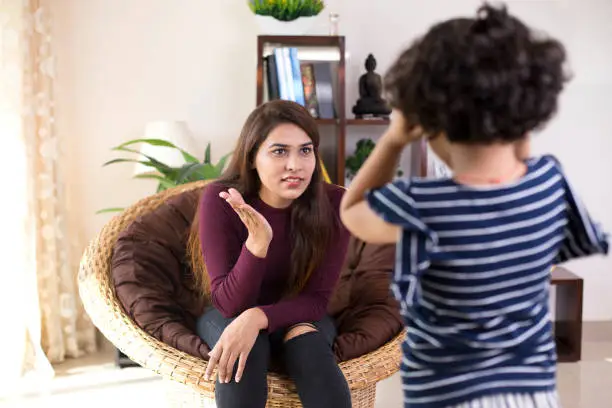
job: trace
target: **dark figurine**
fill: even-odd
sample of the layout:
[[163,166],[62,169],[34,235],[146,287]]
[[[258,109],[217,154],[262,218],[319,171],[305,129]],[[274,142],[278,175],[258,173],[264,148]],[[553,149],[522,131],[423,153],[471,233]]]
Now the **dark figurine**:
[[356,104],[352,110],[357,118],[371,117],[386,118],[390,115],[391,111],[387,103],[382,97],[382,80],[380,75],[374,72],[376,68],[376,59],[370,53],[365,62],[366,73],[361,76],[359,80],[359,91],[360,97]]

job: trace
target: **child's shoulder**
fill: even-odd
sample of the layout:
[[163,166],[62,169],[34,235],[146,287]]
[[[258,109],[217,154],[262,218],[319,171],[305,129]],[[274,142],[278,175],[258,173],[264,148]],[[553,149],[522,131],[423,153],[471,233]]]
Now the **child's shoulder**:
[[551,154],[543,154],[545,155],[533,156],[526,160],[526,164],[533,166],[555,166],[559,169],[561,169],[561,164],[557,157]]

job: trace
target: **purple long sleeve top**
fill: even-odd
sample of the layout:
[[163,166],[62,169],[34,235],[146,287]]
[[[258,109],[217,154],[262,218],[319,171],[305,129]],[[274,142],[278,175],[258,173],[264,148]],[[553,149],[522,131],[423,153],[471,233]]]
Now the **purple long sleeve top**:
[[291,299],[282,299],[291,263],[290,208],[280,209],[269,206],[256,196],[246,201],[267,219],[273,229],[273,238],[265,258],[257,258],[245,247],[248,231],[233,209],[218,195],[225,188],[217,183],[211,183],[203,190],[199,214],[200,227],[199,232],[204,259],[211,283],[212,304],[226,317],[234,317],[251,307],[261,307],[268,319],[268,331],[272,332],[299,323],[316,321],[324,316],[328,302],[338,280],[347,250],[349,234],[339,220],[339,206],[344,190],[337,186],[326,184],[326,192],[338,221],[322,263],[314,272],[302,292]]

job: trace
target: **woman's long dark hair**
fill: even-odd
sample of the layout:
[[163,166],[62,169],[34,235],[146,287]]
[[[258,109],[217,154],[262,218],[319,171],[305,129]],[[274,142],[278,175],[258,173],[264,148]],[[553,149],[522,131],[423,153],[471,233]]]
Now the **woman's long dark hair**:
[[[331,205],[324,189],[324,183],[319,157],[319,146],[320,138],[316,122],[305,108],[296,103],[282,100],[274,100],[258,106],[247,118],[228,166],[218,181],[228,188],[236,188],[247,200],[259,194],[261,183],[254,165],[255,157],[260,147],[272,130],[281,124],[290,123],[302,129],[312,139],[316,165],[311,181],[304,193],[291,204],[291,230],[292,244],[291,261],[285,294],[289,296],[299,293],[307,283],[314,269],[321,263],[330,240],[332,229],[335,221],[331,209]],[[210,283],[202,253],[199,237],[199,217],[197,212],[191,226],[188,247],[188,251],[197,285],[205,296],[210,294]]]

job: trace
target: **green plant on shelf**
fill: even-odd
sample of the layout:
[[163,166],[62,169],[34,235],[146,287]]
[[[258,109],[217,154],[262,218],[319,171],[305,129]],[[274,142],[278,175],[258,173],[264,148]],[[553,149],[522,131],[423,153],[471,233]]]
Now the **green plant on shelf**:
[[[128,162],[133,163],[138,163],[151,168],[151,172],[134,176],[134,178],[141,179],[152,179],[158,181],[157,193],[179,185],[201,180],[211,180],[219,178],[225,167],[227,160],[231,153],[221,157],[216,164],[212,163],[211,158],[211,147],[209,142],[206,148],[203,161],[201,161],[196,157],[186,151],[167,141],[159,139],[134,139],[113,148],[111,150],[126,153],[135,154],[141,156],[137,159],[133,158],[117,158],[104,163],[103,167],[111,164]],[[182,155],[186,163],[178,167],[172,167],[148,155],[144,155],[140,151],[128,147],[138,143],[143,143],[178,150]],[[124,210],[124,208],[114,207],[100,210],[96,212],[97,214],[109,212],[119,212]]]
[[[356,145],[356,149],[353,155],[348,156],[345,163],[347,177],[349,180],[355,177],[357,173],[366,160],[375,148],[375,144],[373,140],[368,138],[359,140]],[[403,176],[403,171],[399,168],[395,174],[399,177]]]
[[323,10],[325,6],[324,2],[320,0],[248,0],[249,6],[254,14],[264,16],[269,16],[281,21],[292,21],[302,17],[309,17],[318,15]]

